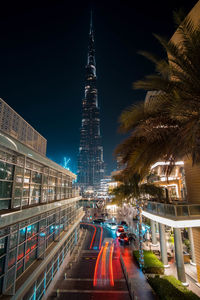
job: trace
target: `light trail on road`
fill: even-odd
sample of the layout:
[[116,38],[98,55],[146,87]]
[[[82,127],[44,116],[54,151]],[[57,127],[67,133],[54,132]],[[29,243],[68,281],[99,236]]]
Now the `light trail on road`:
[[93,282],[93,286],[96,286],[97,284],[97,274],[99,263],[100,257],[104,247],[102,246],[97,258],[95,267],[94,276]]
[[94,228],[94,232],[92,238],[89,249],[92,249],[94,244],[95,236],[96,238],[97,228],[100,228],[101,232],[100,235],[99,244],[98,248],[101,249],[102,240],[103,234],[103,230],[102,226],[90,224],[91,223],[84,223],[82,222],[79,224],[83,225],[92,226]]
[[113,286],[114,286],[113,270],[112,262],[113,254],[114,247],[113,244],[110,248],[109,261],[109,269],[110,281],[110,285]]
[[106,242],[104,247],[101,261],[101,275],[102,277],[106,277],[106,254],[108,246],[108,244],[110,243]]
[[95,236],[96,236],[96,232],[97,230],[95,226],[91,224],[90,225],[95,229],[93,235],[90,246],[90,249],[92,249],[93,244]]
[[108,286],[113,287],[114,285],[113,267],[112,262],[113,264],[113,256],[114,246],[112,242],[106,241],[104,246],[102,246],[98,256],[97,259],[95,267],[94,275],[93,286],[104,287]]

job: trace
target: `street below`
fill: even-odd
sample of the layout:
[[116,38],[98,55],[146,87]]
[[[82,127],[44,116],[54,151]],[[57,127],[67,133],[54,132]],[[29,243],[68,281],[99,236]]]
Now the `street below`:
[[77,262],[71,263],[71,269],[68,264],[60,276],[54,287],[53,291],[48,299],[51,300],[56,298],[61,299],[83,299],[87,300],[91,299],[96,300],[100,299],[113,300],[130,300],[129,293],[124,275],[122,269],[120,261],[120,246],[117,240],[115,231],[99,225],[87,223],[82,223],[81,227],[87,230],[87,234]]

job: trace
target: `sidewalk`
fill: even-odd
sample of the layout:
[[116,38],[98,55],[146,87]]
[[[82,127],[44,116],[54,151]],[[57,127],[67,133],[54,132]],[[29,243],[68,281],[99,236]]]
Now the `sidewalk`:
[[146,300],[152,300],[156,299],[156,298],[152,289],[148,283],[146,278],[142,271],[139,268],[132,254],[132,252],[131,248],[123,248],[125,249],[120,249],[120,258],[123,270],[128,284],[131,297],[131,299]]

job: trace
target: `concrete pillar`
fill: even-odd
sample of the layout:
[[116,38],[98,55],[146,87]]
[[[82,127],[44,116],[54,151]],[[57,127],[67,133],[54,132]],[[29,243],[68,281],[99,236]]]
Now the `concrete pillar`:
[[164,265],[164,267],[169,267],[168,263],[167,250],[166,240],[165,231],[165,225],[160,223],[159,224],[159,229],[160,241],[161,257],[162,261]]
[[191,227],[189,228],[188,229],[189,238],[190,244],[190,248],[191,260],[191,264],[196,265],[195,252],[194,247],[194,243],[192,229]]
[[156,226],[155,221],[151,220],[150,221],[151,226],[152,240],[152,245],[157,245],[156,229]]
[[193,235],[194,247],[195,253],[196,267],[197,271],[197,275],[198,283],[200,283],[200,227],[193,227],[192,229]]
[[187,285],[186,280],[185,270],[184,265],[183,252],[182,241],[181,232],[179,228],[174,228],[174,235],[175,253],[176,263],[178,279],[185,285]]

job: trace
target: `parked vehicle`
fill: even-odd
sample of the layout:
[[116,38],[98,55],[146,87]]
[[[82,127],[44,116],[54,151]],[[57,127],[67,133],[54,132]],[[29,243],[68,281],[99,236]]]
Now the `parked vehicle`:
[[104,224],[104,219],[99,219],[101,218],[93,220],[93,223],[96,224],[102,224],[100,225]]
[[116,230],[117,228],[117,224],[113,222],[109,222],[108,224],[107,222],[107,227],[112,230]]
[[124,227],[120,225],[117,227],[116,235],[117,233],[117,236],[118,238],[120,234],[124,232],[125,232]]
[[126,231],[128,229],[128,225],[127,225],[126,221],[121,221],[120,224],[121,225],[123,226]]
[[132,241],[136,241],[136,235],[133,233],[128,233],[128,235],[130,242]]
[[118,237],[119,242],[122,244],[122,243],[128,245],[130,244],[130,240],[129,235],[125,232],[123,233],[121,233]]

